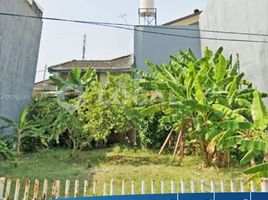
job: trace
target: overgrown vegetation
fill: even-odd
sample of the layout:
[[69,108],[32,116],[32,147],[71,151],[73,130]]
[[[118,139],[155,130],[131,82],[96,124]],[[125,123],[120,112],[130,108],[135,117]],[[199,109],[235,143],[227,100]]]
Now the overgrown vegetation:
[[[215,53],[207,49],[204,53],[204,57],[200,59],[196,58],[190,50],[170,57],[170,62],[166,64],[156,65],[148,61],[147,64],[152,73],[147,73],[134,68],[134,72],[138,74],[139,78],[134,79],[129,75],[123,75],[117,76],[107,75],[107,83],[98,82],[96,72],[89,70],[84,73],[76,68],[71,71],[65,81],[57,75],[50,78],[59,89],[58,96],[34,100],[29,108],[25,108],[22,112],[18,123],[3,117],[0,118],[6,123],[5,129],[10,126],[15,133],[14,143],[17,153],[34,151],[45,148],[53,148],[58,147],[72,149],[72,156],[79,150],[87,150],[97,147],[106,147],[114,143],[124,143],[128,145],[157,149],[162,146],[160,153],[168,145],[173,154],[173,158],[178,157],[179,163],[183,164],[185,155],[199,156],[202,160],[204,166],[229,167],[239,162],[243,165],[250,163],[252,167],[244,171],[260,177],[268,177],[268,138],[267,133],[268,113],[262,99],[267,96],[256,89],[250,81],[245,78],[244,73],[240,73],[238,57],[235,61],[232,56],[228,58],[224,57],[222,47]],[[10,158],[10,146],[1,139],[0,144],[0,154],[4,158]]]

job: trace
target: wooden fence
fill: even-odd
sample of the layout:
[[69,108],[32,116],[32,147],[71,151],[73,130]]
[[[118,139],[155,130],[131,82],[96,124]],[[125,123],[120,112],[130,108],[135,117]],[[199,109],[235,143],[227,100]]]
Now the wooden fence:
[[16,200],[20,199],[25,200],[31,199],[35,200],[39,199],[44,200],[50,198],[54,199],[61,198],[104,195],[102,196],[113,195],[139,194],[174,193],[184,193],[188,192],[192,193],[199,192],[255,192],[257,191],[268,192],[268,179],[261,180],[260,186],[252,181],[246,184],[243,180],[232,180],[227,182],[225,181],[206,181],[202,180],[198,181],[183,181],[178,182],[172,181],[161,181],[157,183],[153,180],[145,182],[143,179],[139,184],[133,181],[124,181],[112,180],[108,182],[99,183],[96,181],[89,182],[88,180],[80,181],[75,179],[72,183],[69,179],[65,181],[57,180],[49,181],[46,179],[41,182],[37,179],[33,180],[27,179],[24,181],[17,179],[13,181],[9,178],[2,177],[0,180],[0,200],[7,200],[11,199]]

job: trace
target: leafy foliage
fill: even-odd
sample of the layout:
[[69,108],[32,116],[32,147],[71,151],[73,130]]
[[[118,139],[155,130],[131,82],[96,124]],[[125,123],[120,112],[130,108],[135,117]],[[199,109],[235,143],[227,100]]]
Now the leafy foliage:
[[137,90],[137,86],[135,80],[131,79],[130,75],[110,76],[108,75],[106,84],[96,82],[82,95],[79,102],[80,102],[78,113],[81,118],[85,123],[84,128],[84,132],[92,136],[96,141],[107,140],[108,136],[112,133],[114,133],[120,136],[120,134],[124,134],[130,131],[134,135],[139,125],[141,119],[140,113],[138,108],[139,100],[139,94]]
[[[135,69],[133,70],[141,76],[140,85],[145,89],[153,93],[157,91],[162,98],[149,107],[145,106],[143,114],[151,115],[161,111],[165,114],[161,123],[172,123],[175,128],[180,130],[187,135],[182,138],[195,139],[198,143],[205,162],[208,166],[214,162],[220,165],[221,160],[221,155],[226,154],[224,162],[229,162],[230,158],[230,152],[233,148],[228,143],[228,138],[235,136],[247,137],[244,133],[252,129],[251,116],[251,103],[256,108],[263,108],[264,106],[260,99],[265,95],[256,92],[252,88],[252,84],[244,78],[244,74],[239,72],[239,59],[233,65],[232,60],[232,56],[228,59],[224,57],[222,53],[223,49],[219,48],[215,54],[207,48],[204,52],[204,57],[198,60],[189,49],[186,53],[180,52],[175,56],[171,56],[169,64],[156,65],[148,61],[147,64],[151,70],[151,74]],[[267,124],[266,119],[267,112],[262,112],[260,116],[253,113],[256,126],[263,130]],[[180,140],[180,146],[185,145],[186,141]]]
[[37,139],[41,141],[44,141],[44,134],[43,136],[44,131],[41,127],[42,122],[41,121],[37,121],[29,120],[29,108],[27,107],[21,111],[18,122],[16,122],[7,118],[3,117],[0,116],[0,120],[4,121],[7,125],[6,124],[5,128],[11,128],[15,133],[15,141],[17,154],[20,155],[20,154],[22,150],[21,148],[23,140],[25,140],[27,138],[33,138]]

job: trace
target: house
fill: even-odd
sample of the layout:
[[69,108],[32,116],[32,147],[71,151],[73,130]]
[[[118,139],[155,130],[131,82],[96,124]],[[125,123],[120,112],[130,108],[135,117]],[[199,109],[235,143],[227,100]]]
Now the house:
[[[17,120],[20,112],[30,101],[34,83],[41,35],[42,27],[42,20],[29,18],[4,15],[0,15],[0,115],[9,118],[13,120]],[[6,13],[27,15],[38,17],[42,17],[42,9],[35,0],[0,0],[0,13]]]
[[176,20],[171,21],[164,24],[162,25],[165,26],[181,26],[198,25],[199,23],[199,18],[201,13],[203,12],[198,9],[195,9],[193,13],[184,17],[176,19]]
[[[224,48],[224,52],[226,56],[239,54],[240,62],[240,70],[246,74],[247,79],[251,80],[258,89],[264,92],[268,92],[268,13],[268,0],[259,0],[255,1],[249,0],[243,0],[243,4],[241,1],[226,0],[222,1],[208,0],[207,5],[200,17],[200,30],[209,30],[209,31],[201,31],[201,37],[219,38],[226,39],[240,40],[241,41],[232,41],[208,40],[202,39],[201,44],[202,50],[207,46],[214,51],[221,46]],[[224,32],[226,33],[209,32],[211,30]],[[234,32],[236,34],[227,33],[225,32]]]
[[109,73],[113,75],[118,75],[124,73],[131,73],[131,69],[130,69],[133,63],[132,55],[127,55],[125,56],[124,56],[108,60],[74,60],[67,62],[48,67],[48,69],[49,73],[54,74],[56,73],[60,75],[61,78],[66,79],[70,70],[76,67],[81,69],[82,72],[85,72],[88,68],[96,70],[98,78],[100,82],[105,82],[107,73]]
[[[158,64],[165,63],[169,63],[169,55],[176,54],[180,50],[185,51],[190,48],[197,57],[201,57],[201,49],[199,27],[199,17],[202,12],[196,9],[193,14],[171,21],[159,26],[135,26],[134,31],[134,66],[135,66],[145,71],[149,71],[149,68],[145,65],[144,60],[150,60],[154,63]],[[196,29],[198,31],[193,31],[192,29]]]

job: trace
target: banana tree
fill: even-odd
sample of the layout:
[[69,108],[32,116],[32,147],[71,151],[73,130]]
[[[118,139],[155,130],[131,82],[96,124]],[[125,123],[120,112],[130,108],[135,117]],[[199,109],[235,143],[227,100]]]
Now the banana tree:
[[83,92],[89,87],[92,82],[97,80],[96,70],[87,69],[85,73],[82,72],[80,68],[73,68],[68,74],[68,78],[67,76],[66,80],[62,78],[57,74],[50,77],[50,79],[58,88],[58,90],[64,90],[64,92],[69,92],[69,96],[71,96],[73,91],[74,94],[73,95],[76,96],[77,96],[77,92]]
[[[239,73],[239,59],[233,64],[231,55],[227,60],[222,53],[223,49],[221,47],[215,54],[206,48],[203,58],[197,59],[189,49],[186,53],[180,52],[175,56],[171,56],[169,64],[165,64],[157,65],[147,62],[152,72],[151,74],[140,71],[136,69],[134,71],[138,73],[142,78],[140,84],[144,88],[152,93],[157,91],[161,93],[160,98],[158,102],[153,102],[151,106],[146,106],[143,113],[148,115],[155,112],[163,111],[165,115],[162,119],[162,123],[172,123],[179,133],[178,142],[180,138],[180,146],[184,146],[186,137],[197,140],[204,158],[204,162],[209,166],[216,155],[221,152],[228,153],[228,148],[225,148],[227,138],[238,134],[239,131],[247,130],[251,127],[248,119],[250,116],[250,107],[253,95],[252,83],[245,79],[243,73]],[[183,154],[183,147],[181,153]]]
[[262,100],[261,94],[255,90],[253,94],[253,102],[251,107],[252,121],[251,128],[245,137],[245,135],[241,135],[234,137],[229,138],[229,143],[233,145],[241,148],[245,153],[245,154],[241,160],[241,164],[247,164],[253,159],[258,156],[263,156],[263,161],[257,165],[253,164],[255,165],[250,168],[245,170],[244,173],[249,174],[253,174],[253,177],[261,177],[268,178],[268,137],[267,133],[268,119],[268,112]]
[[33,121],[28,119],[29,110],[27,106],[26,108],[25,107],[21,112],[18,121],[19,122],[14,121],[4,117],[0,116],[0,120],[4,121],[7,124],[3,127],[6,128],[10,128],[11,130],[15,132],[15,141],[16,151],[19,156],[21,154],[21,150],[22,140],[25,138],[35,138],[40,139],[45,145],[45,136],[43,135],[44,131],[44,130],[40,128],[41,121]]

